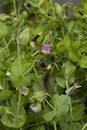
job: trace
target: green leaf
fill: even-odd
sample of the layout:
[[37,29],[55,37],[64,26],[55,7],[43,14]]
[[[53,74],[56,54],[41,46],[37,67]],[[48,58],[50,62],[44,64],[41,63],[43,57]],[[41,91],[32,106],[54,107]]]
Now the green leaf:
[[59,122],[61,129],[62,130],[81,130],[82,126],[80,123],[76,122],[72,122],[72,123],[67,122],[63,121],[65,122],[61,121],[60,120],[60,124]]
[[64,41],[63,41],[67,51],[68,50],[70,49],[70,44],[71,42],[68,34],[66,34],[64,38]]
[[46,98],[46,94],[48,94],[44,91],[36,91],[38,92],[33,92],[33,96],[29,98],[31,101],[36,100],[40,102],[41,102],[45,99],[43,98]]
[[64,36],[64,39],[60,41],[57,45],[57,53],[63,53],[65,51],[70,49],[70,39],[68,34]]
[[18,106],[18,102],[16,102],[16,100],[14,96],[13,95],[11,102],[11,107],[7,107],[5,112],[1,117],[1,121],[3,124],[4,125],[8,127],[17,128],[21,128],[24,124],[26,120],[26,114],[24,108],[22,104],[20,105],[20,109],[19,114],[17,110]]
[[61,95],[55,94],[53,97],[53,102],[55,106],[57,112],[56,117],[57,122],[59,120],[60,120],[61,117],[66,115],[68,113],[69,109],[69,96],[67,95]]
[[12,93],[10,90],[3,90],[1,91],[0,92],[0,101],[7,100],[9,99]]
[[32,128],[31,130],[46,130],[44,125],[40,125],[42,126]]
[[21,40],[20,46],[21,45],[26,45],[28,43],[29,39],[29,35],[30,31],[29,32],[29,27],[26,28],[20,33],[19,37]]
[[86,0],[82,0],[82,3],[84,7],[84,12],[87,13],[87,7],[86,4],[87,6],[87,1]]
[[28,2],[30,3],[30,4],[35,7],[38,7],[39,0],[35,0],[35,1],[32,0]]
[[38,92],[43,91],[45,90],[43,79],[43,77],[42,76],[38,76],[40,77],[36,78],[33,84],[33,92],[37,92],[40,91]]
[[76,51],[72,48],[70,48],[69,53],[69,58],[74,62],[78,62],[79,61],[79,57],[77,53],[77,51]]
[[7,72],[6,67],[6,62],[4,61],[4,57],[0,55],[0,83],[2,90],[4,87],[6,75],[6,70]]
[[77,83],[73,83],[75,84],[71,87],[69,87],[66,91],[67,96],[68,95],[72,94],[75,90],[76,89],[80,88],[82,86],[77,85]]
[[84,108],[85,108],[83,104],[79,105],[75,105],[77,106],[73,107],[72,112],[72,117],[73,121],[78,121],[82,119],[84,112]]
[[66,49],[64,44],[62,40],[61,42],[60,42],[57,44],[56,53],[63,53]]
[[87,56],[82,56],[81,61],[80,59],[79,66],[82,68],[87,68]]
[[57,77],[56,79],[57,83],[60,87],[65,88],[66,83],[65,85],[65,79],[62,77]]
[[74,22],[76,21],[71,21],[68,25],[68,30],[71,34],[72,32],[72,31],[76,23]]
[[59,4],[55,2],[54,4],[56,13],[59,17],[59,18],[63,18],[63,12],[62,8]]
[[31,62],[29,63],[23,58],[21,56],[21,65],[19,62],[18,58],[13,62],[11,68],[11,72],[10,76],[11,80],[15,87],[20,87],[25,86],[29,84],[31,79],[30,73],[28,73],[25,75],[23,75],[26,71],[28,69],[32,66],[32,64],[31,58],[30,60]]
[[62,67],[64,74],[65,79],[68,80],[68,81],[71,85],[74,81],[75,76],[74,78],[74,76],[76,67],[75,66],[74,64],[69,61],[68,61],[64,63]]
[[41,6],[43,4],[44,0],[40,0],[39,2],[39,6]]
[[43,115],[43,117],[46,121],[50,121],[55,117],[56,113],[57,112],[51,111]]
[[[81,44],[80,40],[76,41],[73,41],[71,46],[69,50],[69,55],[70,59],[74,62],[78,62],[80,58],[81,52],[82,47],[83,49],[83,43],[81,48]],[[84,48],[85,48],[85,47],[84,46]]]
[[0,37],[3,37],[7,35],[8,33],[8,29],[6,25],[4,23],[0,22]]
[[86,0],[82,0],[82,3],[85,4],[87,3],[87,1]]
[[10,19],[10,16],[5,14],[6,13],[2,13],[1,15],[0,13],[0,20],[2,21],[6,21],[4,20]]
[[0,115],[3,115],[6,111],[6,107],[2,106],[0,106]]
[[3,124],[4,125],[8,127],[17,128],[19,128],[23,126],[25,122],[25,117],[22,115],[18,116],[20,117],[15,117],[12,115],[8,113],[6,113],[2,116],[1,121]]

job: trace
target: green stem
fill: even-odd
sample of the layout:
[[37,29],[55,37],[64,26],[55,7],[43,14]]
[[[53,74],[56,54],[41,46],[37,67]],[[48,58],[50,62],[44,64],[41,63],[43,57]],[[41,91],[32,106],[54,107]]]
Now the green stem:
[[86,126],[87,128],[87,123],[86,123],[81,130],[85,130]]
[[53,5],[53,1],[51,0],[50,1],[50,3],[52,8],[53,18],[55,18],[55,10]]
[[5,91],[6,88],[6,77],[4,77],[3,80],[3,85]]
[[69,87],[68,83],[68,80],[66,80],[66,87],[67,91]]
[[18,59],[19,66],[20,76],[22,73],[21,61],[20,50],[20,45],[19,44],[21,43],[17,42],[17,47]]
[[0,53],[2,53],[2,52],[6,50],[4,49],[7,49],[11,42],[11,38],[8,43],[9,44],[5,44],[7,45],[2,49],[1,48]]
[[25,76],[33,67],[33,65],[27,69],[22,75],[23,76]]
[[10,54],[9,51],[9,49],[7,45],[8,45],[5,38],[3,36],[3,40],[7,50],[7,53]]
[[33,57],[41,52],[39,51],[37,51],[33,54],[32,55]]
[[[22,66],[21,61],[20,48],[20,44],[18,40],[17,43],[17,48],[18,58],[19,70],[20,75],[22,75]],[[18,104],[17,113],[18,118],[20,114],[21,99],[21,88],[18,89],[19,91]],[[19,33],[18,35],[19,38]],[[19,32],[19,30],[17,31]]]
[[55,89],[55,93],[57,93],[57,84],[56,82]]
[[54,121],[54,130],[57,130],[56,123],[56,121]]
[[55,109],[45,98],[46,103],[55,111]]
[[70,111],[71,121],[72,119],[72,106],[71,97],[69,97],[69,99]]
[[33,68],[37,79],[39,77],[35,67],[33,65]]
[[55,62],[54,64],[58,71],[59,73],[60,70],[57,64]]
[[44,121],[39,123],[38,123],[25,126],[24,129],[28,128],[33,126],[33,127],[42,125],[43,124],[48,122]]
[[19,88],[19,95],[18,104],[17,113],[18,118],[20,114],[20,112],[21,100],[21,88]]
[[[71,120],[72,118],[72,106],[71,97],[69,97],[69,104],[70,110]],[[69,87],[68,80],[66,80],[66,85],[67,91]]]
[[53,97],[48,93],[47,94],[53,101]]
[[43,109],[45,108],[45,101],[44,100],[42,101]]
[[65,35],[64,29],[64,25],[63,21],[60,21],[62,28],[62,30],[63,40]]
[[53,101],[54,103],[54,100],[52,96],[48,93],[47,94]]
[[27,69],[22,75],[23,76],[24,76],[33,68],[35,63],[36,63],[37,59],[36,59],[32,65],[32,66]]
[[20,18],[21,9],[23,1],[24,0],[19,0],[18,5],[19,5],[18,8],[17,13],[18,11],[18,18]]
[[16,4],[16,0],[13,0],[14,10],[16,17],[17,19],[17,11]]

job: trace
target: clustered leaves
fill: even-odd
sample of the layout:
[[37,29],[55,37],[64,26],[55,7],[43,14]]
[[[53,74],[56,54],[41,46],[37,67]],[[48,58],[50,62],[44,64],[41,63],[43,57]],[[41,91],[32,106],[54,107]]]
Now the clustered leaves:
[[[87,130],[87,67],[87,10],[86,6],[87,4],[86,0],[82,0],[80,4],[76,6],[70,3],[66,3],[61,6],[57,3],[54,3],[50,0],[28,0],[22,1],[18,4],[14,1],[14,8],[12,14],[0,14],[0,129],[5,130],[12,130],[16,129],[25,130],[46,130],[50,129],[61,130]],[[68,8],[73,10],[73,15],[69,18],[66,12]]]

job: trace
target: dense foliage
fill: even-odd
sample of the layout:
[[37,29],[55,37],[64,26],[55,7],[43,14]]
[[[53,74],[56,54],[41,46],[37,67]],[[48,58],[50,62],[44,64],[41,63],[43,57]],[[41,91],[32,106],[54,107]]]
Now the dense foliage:
[[[53,3],[47,0],[30,0],[22,1],[18,4],[13,0],[13,6],[14,8],[10,15],[4,14],[0,14],[0,130],[16,130],[14,129],[23,130],[72,130],[87,130],[87,6],[87,1],[83,0],[81,4],[76,6],[70,3],[67,3],[61,6],[57,3]],[[66,14],[67,9],[73,9],[73,14],[70,18]]]

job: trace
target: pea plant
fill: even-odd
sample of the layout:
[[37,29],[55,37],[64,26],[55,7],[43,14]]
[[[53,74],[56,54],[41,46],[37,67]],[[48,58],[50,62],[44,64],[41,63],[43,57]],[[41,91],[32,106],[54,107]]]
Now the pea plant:
[[[57,3],[54,3],[50,0],[22,0],[18,2],[15,0],[13,0],[12,7],[10,15],[5,13],[0,14],[0,130],[52,130],[87,130],[87,1],[83,0],[80,4],[75,6],[71,3],[66,3],[61,6]],[[69,18],[66,12],[69,10],[73,10],[73,13]]]

